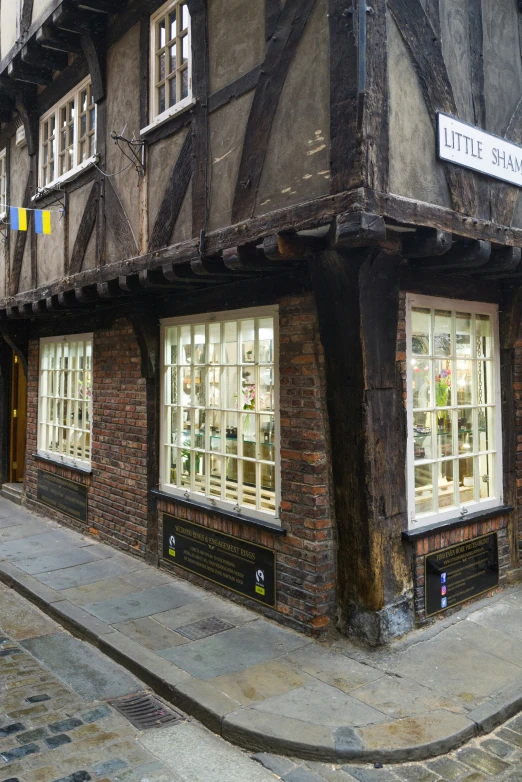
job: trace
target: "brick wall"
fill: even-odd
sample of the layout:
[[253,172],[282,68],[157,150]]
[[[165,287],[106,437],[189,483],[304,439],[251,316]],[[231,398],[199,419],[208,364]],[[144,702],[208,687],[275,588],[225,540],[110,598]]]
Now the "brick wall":
[[28,407],[26,477],[26,496],[28,505],[34,505],[36,498],[37,470],[43,469],[89,486],[88,525],[38,505],[39,509],[84,532],[88,531],[128,551],[143,555],[146,547],[147,497],[146,470],[146,414],[145,381],[140,375],[140,355],[132,327],[126,320],[119,320],[112,328],[95,332],[93,338],[93,396],[92,475],[86,475],[59,465],[52,464],[33,458],[37,448],[37,422],[39,363],[39,341],[30,342],[28,369]]
[[[159,555],[161,559],[162,511],[276,550],[277,572],[277,605],[275,611],[241,598],[236,598],[305,632],[317,634],[331,626],[335,611],[335,541],[328,453],[329,449],[322,348],[319,337],[314,299],[311,294],[284,299],[279,302],[281,461],[282,488],[281,521],[288,534],[283,537],[262,529],[225,519],[209,511],[189,509],[173,501],[160,500],[159,505]],[[203,585],[204,581],[166,562],[162,562],[162,566]],[[213,590],[228,593],[212,585]]]
[[[328,433],[322,353],[313,296],[308,294],[280,300],[280,401],[282,490],[281,521],[288,534],[283,537],[260,528],[231,521],[210,512],[189,510],[174,502],[159,501],[160,525],[158,540],[162,540],[161,515],[163,511],[271,548],[277,552],[277,609],[272,615],[299,629],[316,634],[330,626],[335,613],[335,547],[328,453]],[[147,507],[146,463],[146,383],[140,376],[140,355],[131,326],[122,319],[110,329],[95,332],[93,344],[93,411],[92,476],[83,475],[64,467],[35,460],[39,362],[39,342],[33,341],[30,346],[28,389],[28,434],[26,491],[28,505],[35,505],[38,467],[89,485],[89,508],[87,526],[38,506],[42,510],[79,529],[87,530],[120,547],[140,555],[145,554]],[[217,587],[199,579],[202,585],[220,591]],[[197,580],[185,571],[179,570],[179,575]],[[251,606],[270,613],[268,609],[251,602]]]
[[514,392],[516,423],[516,474],[517,478],[516,485],[518,522],[520,562],[522,559],[522,337],[515,343],[514,356]]
[[[427,621],[425,614],[424,569],[424,558],[426,554],[493,532],[498,531],[499,578],[501,586],[506,584],[506,575],[510,565],[509,541],[507,532],[508,518],[505,514],[501,516],[481,522],[459,526],[458,528],[448,531],[435,531],[417,540],[411,545],[412,573],[413,578],[416,621],[421,624]],[[406,371],[406,292],[401,291],[399,299],[399,315],[396,358],[402,380],[404,403],[406,409],[407,386]],[[520,457],[518,462],[520,472],[519,491],[522,495],[522,436],[519,436]],[[443,611],[438,617],[451,615],[472,602],[471,600],[454,608]],[[522,425],[522,396],[519,392],[518,422]],[[522,341],[518,361],[518,371],[522,379]]]

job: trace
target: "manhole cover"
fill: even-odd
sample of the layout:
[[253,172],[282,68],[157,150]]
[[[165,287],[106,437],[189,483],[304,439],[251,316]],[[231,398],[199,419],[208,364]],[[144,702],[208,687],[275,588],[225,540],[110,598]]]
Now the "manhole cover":
[[112,706],[130,721],[132,725],[141,730],[159,727],[184,720],[184,716],[170,706],[154,695],[148,692],[139,692],[129,696],[125,696],[109,701]]
[[176,628],[176,632],[192,640],[198,640],[214,634],[222,632],[226,630],[233,629],[234,625],[228,623],[217,617],[208,617],[197,622],[181,627]]

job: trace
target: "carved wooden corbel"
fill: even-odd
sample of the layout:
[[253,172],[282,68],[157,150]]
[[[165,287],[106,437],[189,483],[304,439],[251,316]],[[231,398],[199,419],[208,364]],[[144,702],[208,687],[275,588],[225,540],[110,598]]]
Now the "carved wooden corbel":
[[139,311],[133,308],[130,311],[128,316],[133,328],[140,351],[141,357],[141,372],[143,378],[154,378],[157,374],[159,367],[160,344],[159,331],[159,321],[156,315],[149,310],[140,307]]

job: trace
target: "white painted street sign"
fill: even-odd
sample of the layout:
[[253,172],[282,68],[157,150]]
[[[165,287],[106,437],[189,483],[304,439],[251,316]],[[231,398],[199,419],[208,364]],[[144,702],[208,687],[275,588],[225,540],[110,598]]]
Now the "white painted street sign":
[[465,167],[513,184],[522,187],[522,146],[513,143],[461,121],[449,115],[438,113],[438,154],[440,159]]

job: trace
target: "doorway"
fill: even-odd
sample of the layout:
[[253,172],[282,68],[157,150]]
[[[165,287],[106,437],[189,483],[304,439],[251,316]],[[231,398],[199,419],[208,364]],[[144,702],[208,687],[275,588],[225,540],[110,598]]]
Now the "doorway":
[[12,359],[11,388],[11,414],[10,483],[23,483],[24,477],[26,442],[27,398],[27,383],[24,370],[18,356],[13,353]]

